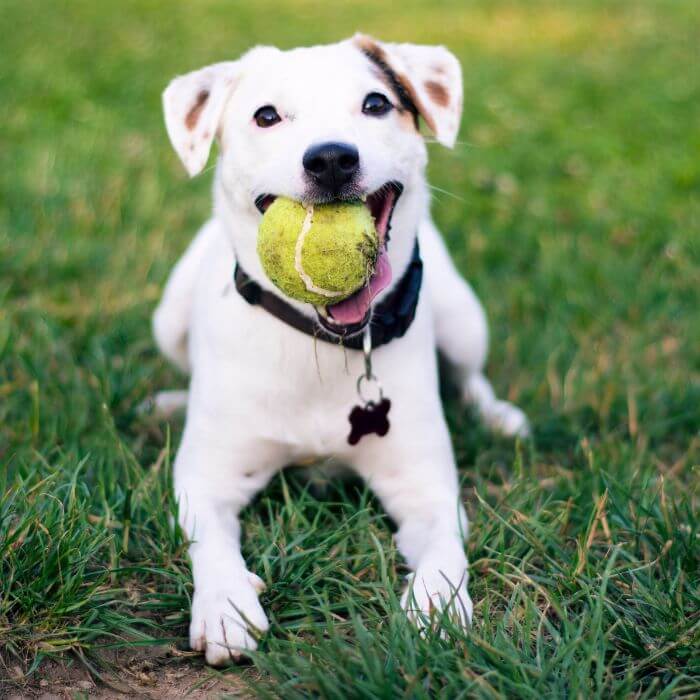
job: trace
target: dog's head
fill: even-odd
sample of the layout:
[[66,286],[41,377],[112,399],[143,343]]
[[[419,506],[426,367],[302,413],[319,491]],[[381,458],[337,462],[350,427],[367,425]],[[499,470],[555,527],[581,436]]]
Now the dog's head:
[[[336,306],[317,310],[321,322],[328,330],[343,332],[349,327],[360,329],[367,321],[372,301],[391,282],[391,267],[399,273],[410,258],[416,226],[427,205],[424,177],[426,148],[418,127],[421,117],[438,142],[451,147],[456,139],[462,107],[461,71],[457,59],[443,47],[382,43],[361,34],[338,44],[282,51],[271,47],[257,47],[236,61],[215,64],[172,80],[163,95],[167,132],[188,173],[193,177],[204,169],[214,138],[221,144],[215,197],[220,214],[229,221],[237,256],[244,268],[265,286],[269,286],[255,253],[255,237],[261,215],[277,195],[312,203],[362,199],[374,217],[383,250],[375,276],[360,294]],[[387,254],[390,226],[394,234]]]

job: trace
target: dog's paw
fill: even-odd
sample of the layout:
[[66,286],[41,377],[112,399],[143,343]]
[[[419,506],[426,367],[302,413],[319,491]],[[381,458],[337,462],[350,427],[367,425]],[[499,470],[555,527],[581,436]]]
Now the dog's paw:
[[507,437],[513,437],[526,438],[530,436],[530,426],[526,414],[519,408],[513,404],[502,400],[496,400],[485,410],[481,411],[482,418],[486,424],[490,429]]
[[178,413],[182,412],[186,409],[188,398],[188,390],[165,390],[157,393],[153,396],[146,398],[137,408],[137,414],[144,418],[152,418],[158,420],[168,420]]
[[401,598],[401,604],[410,620],[420,628],[426,628],[439,623],[440,618],[445,615],[465,629],[471,624],[473,605],[467,589],[468,574],[465,568],[459,576],[448,577],[441,569],[431,566],[420,566],[415,573],[408,576],[408,585]]
[[491,430],[507,437],[516,437],[525,438],[530,436],[530,426],[527,417],[523,411],[512,403],[497,398],[490,383],[484,375],[475,373],[468,376],[462,389],[462,396],[465,403],[474,405],[485,425]]
[[254,574],[248,572],[234,583],[229,581],[225,587],[200,590],[196,590],[193,598],[190,631],[190,645],[193,650],[204,652],[207,663],[213,666],[223,666],[237,661],[245,651],[255,650],[257,646],[256,636],[266,631],[270,625],[258,599],[258,594],[264,590],[264,582]]

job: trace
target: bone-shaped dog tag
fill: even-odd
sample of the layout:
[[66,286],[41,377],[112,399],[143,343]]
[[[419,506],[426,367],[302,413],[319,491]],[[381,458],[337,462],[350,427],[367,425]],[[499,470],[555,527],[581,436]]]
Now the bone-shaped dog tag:
[[[391,401],[383,396],[382,386],[372,372],[371,352],[372,348],[371,333],[368,325],[365,330],[363,341],[363,348],[365,367],[365,372],[357,379],[357,392],[362,405],[354,406],[348,417],[351,425],[351,430],[347,440],[350,445],[356,445],[364,435],[376,434],[381,438],[388,433],[390,426],[388,415],[391,405]],[[363,383],[374,385],[378,396],[377,400],[367,399],[363,393]]]
[[386,398],[382,398],[378,404],[370,400],[363,406],[358,405],[353,408],[349,415],[349,419],[351,426],[351,431],[348,437],[348,443],[354,445],[358,443],[360,439],[366,435],[375,434],[382,437],[388,433],[390,426],[388,415],[391,405],[391,401]]

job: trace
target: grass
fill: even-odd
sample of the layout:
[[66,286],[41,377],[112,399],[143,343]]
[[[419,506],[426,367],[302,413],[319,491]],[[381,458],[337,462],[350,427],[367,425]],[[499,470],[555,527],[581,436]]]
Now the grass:
[[139,403],[156,390],[184,384],[156,353],[148,321],[168,272],[209,209],[209,175],[187,182],[165,138],[159,92],[173,74],[238,54],[258,41],[290,46],[337,39],[359,29],[390,39],[447,43],[464,63],[466,105],[460,144],[453,153],[431,146],[434,211],[455,259],[488,307],[493,339],[489,371],[499,391],[527,409],[534,426],[534,441],[515,445],[486,434],[447,392],[445,402],[472,524],[469,546],[476,623],[468,634],[450,628],[445,638],[419,636],[406,622],[396,602],[404,570],[391,543],[391,528],[379,507],[359,484],[337,484],[318,496],[293,472],[275,481],[245,514],[247,560],[269,587],[262,600],[273,624],[249,666],[230,670],[246,692],[268,697],[697,697],[700,692],[700,434],[700,72],[696,71],[699,10],[693,0],[621,2],[403,2],[401,10],[374,2],[148,2],[98,3],[6,0],[2,5],[3,59],[0,63],[0,411],[0,690],[37,681],[47,663],[82,664],[105,679],[129,676],[122,655],[160,645],[156,665],[201,671],[201,660],[177,650],[184,648],[191,584],[184,543],[173,527],[169,470],[181,428],[146,423],[135,412]]

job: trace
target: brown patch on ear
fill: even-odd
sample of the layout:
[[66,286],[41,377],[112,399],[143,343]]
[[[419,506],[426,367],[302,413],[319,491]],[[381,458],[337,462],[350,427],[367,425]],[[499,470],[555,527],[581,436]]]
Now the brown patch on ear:
[[426,81],[424,84],[425,89],[432,100],[438,105],[442,107],[447,107],[450,100],[448,91],[442,84],[434,81]]
[[386,54],[382,47],[369,37],[367,36],[360,36],[355,39],[356,44],[365,55],[376,63],[382,62],[386,64]]
[[209,90],[201,90],[197,96],[196,101],[192,108],[190,109],[185,118],[185,125],[188,130],[192,131],[196,126],[202,111],[209,97]]
[[429,111],[425,109],[411,81],[405,76],[401,74],[396,74],[397,79],[403,88],[413,109],[414,118],[416,129],[418,129],[418,114],[420,114],[430,130],[436,132],[436,125]]
[[400,105],[399,111],[410,113],[415,128],[419,129],[418,120],[419,111],[416,105],[417,103],[415,93],[411,84],[405,77],[395,72],[388,63],[388,58],[383,48],[367,36],[360,36],[355,38],[355,44],[374,66],[379,69],[380,74],[384,81],[397,97]]

